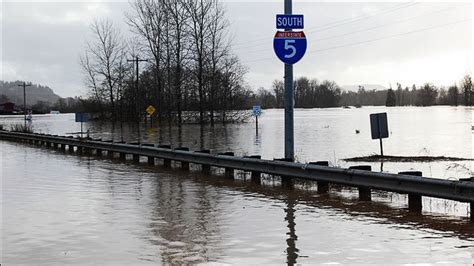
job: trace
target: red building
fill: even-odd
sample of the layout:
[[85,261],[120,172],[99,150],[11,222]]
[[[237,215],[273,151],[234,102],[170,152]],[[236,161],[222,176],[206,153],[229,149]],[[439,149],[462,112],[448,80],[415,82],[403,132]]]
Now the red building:
[[15,104],[11,102],[6,102],[2,104],[0,104],[0,114],[9,114],[13,113],[15,106]]

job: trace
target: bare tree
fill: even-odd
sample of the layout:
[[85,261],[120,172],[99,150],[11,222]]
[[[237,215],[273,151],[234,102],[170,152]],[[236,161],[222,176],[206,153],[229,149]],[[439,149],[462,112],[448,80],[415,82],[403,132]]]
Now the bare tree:
[[154,60],[154,77],[156,89],[154,91],[154,100],[157,106],[159,120],[161,120],[162,110],[162,103],[163,87],[162,78],[160,75],[160,69],[163,56],[163,40],[165,24],[166,23],[165,18],[166,12],[164,2],[166,1],[142,0],[138,0],[131,3],[132,7],[135,10],[134,14],[126,14],[126,19],[127,23],[131,28],[133,32],[144,40],[148,49]]
[[229,25],[228,21],[225,17],[225,13],[223,7],[219,2],[215,1],[211,10],[211,14],[208,27],[209,37],[209,45],[208,49],[210,65],[210,87],[209,98],[210,120],[212,126],[214,123],[214,113],[216,101],[216,93],[218,89],[218,81],[220,70],[224,65],[222,61],[229,53],[229,42],[227,38],[227,30]]
[[121,72],[125,70],[124,65],[126,54],[125,45],[119,31],[115,28],[110,20],[97,20],[92,23],[91,28],[94,37],[92,41],[87,43],[87,49],[81,61],[83,68],[88,76],[89,84],[92,84],[93,90],[101,94],[107,92],[107,101],[110,105],[112,117],[115,118],[116,104],[116,100],[120,85],[124,83],[120,80],[125,76]]
[[472,79],[470,75],[466,75],[461,82],[461,84],[460,86],[462,89],[464,97],[464,102],[465,106],[471,106],[472,104],[473,88],[473,84]]
[[204,83],[204,71],[205,63],[207,60],[205,50],[205,44],[208,39],[208,34],[207,30],[209,21],[209,16],[214,0],[186,0],[186,8],[189,18],[188,26],[192,42],[193,42],[192,52],[195,54],[194,59],[196,66],[195,74],[197,79],[197,85],[199,97],[199,103],[200,123],[204,123],[204,102],[205,98]]

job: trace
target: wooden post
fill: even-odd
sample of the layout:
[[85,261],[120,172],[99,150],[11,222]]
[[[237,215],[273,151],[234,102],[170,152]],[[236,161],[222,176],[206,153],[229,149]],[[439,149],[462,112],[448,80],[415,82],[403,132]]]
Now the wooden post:
[[[470,202],[470,220],[473,224],[474,222],[474,202]],[[474,182],[474,177],[469,177],[471,178],[460,178],[459,181],[470,182]]]
[[121,160],[126,160],[126,153],[120,153],[119,157],[120,157]]
[[[170,168],[171,166],[171,159],[163,159],[163,166],[166,168]],[[171,149],[171,145],[167,145],[169,144],[165,145],[158,145],[158,148],[167,149]]]
[[[410,212],[412,212],[421,213],[422,209],[422,196],[418,194],[408,194],[408,207]],[[400,172],[397,174],[405,175],[409,175],[421,177],[422,176],[422,172],[420,171],[403,171],[405,172]]]
[[[281,176],[281,186],[284,188],[288,189],[292,189],[293,187],[292,178],[288,176]],[[293,159],[291,158],[281,158],[277,159],[273,159],[276,161],[293,162]]]
[[[232,178],[234,177],[234,169],[232,168],[225,168],[225,177]],[[218,155],[227,156],[234,156],[234,152],[225,152],[221,153],[218,153]]]
[[[317,193],[320,194],[328,193],[329,189],[329,183],[324,181],[317,181]],[[327,166],[327,167],[329,166],[329,162],[327,161],[317,161],[315,162],[311,162],[308,164],[312,165]]]
[[[252,171],[251,174],[251,182],[256,184],[260,184],[261,182],[261,172],[256,171]],[[252,155],[250,156],[246,156],[243,158],[260,159],[261,159],[261,156],[259,155]]]
[[148,158],[148,165],[154,165],[155,163],[155,158],[150,156]]
[[138,154],[134,154],[132,155],[133,159],[133,162],[138,163],[139,163],[140,157]]
[[[181,168],[184,170],[189,170],[189,162],[180,161],[182,162],[180,162],[181,164]],[[177,147],[179,148],[175,148],[174,150],[183,151],[189,151],[189,148],[185,147]]]
[[101,157],[102,155],[102,150],[100,149],[96,149],[96,156],[97,156]]
[[[359,200],[362,201],[370,201],[371,199],[371,189],[366,187],[358,187],[359,195]],[[369,165],[360,165],[358,166],[352,166],[348,168],[351,169],[355,169],[360,170],[371,171],[371,166]]]
[[[211,170],[211,166],[209,165],[202,164],[201,167],[202,172],[208,174],[210,174]],[[203,153],[210,154],[210,150],[202,150],[198,151],[194,151],[197,153]]]

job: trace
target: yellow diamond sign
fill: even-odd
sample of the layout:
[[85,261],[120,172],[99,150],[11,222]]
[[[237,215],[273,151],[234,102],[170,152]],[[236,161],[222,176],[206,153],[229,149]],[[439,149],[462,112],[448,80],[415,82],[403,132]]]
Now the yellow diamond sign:
[[149,115],[153,115],[155,113],[156,109],[154,106],[150,105],[146,108],[146,111]]

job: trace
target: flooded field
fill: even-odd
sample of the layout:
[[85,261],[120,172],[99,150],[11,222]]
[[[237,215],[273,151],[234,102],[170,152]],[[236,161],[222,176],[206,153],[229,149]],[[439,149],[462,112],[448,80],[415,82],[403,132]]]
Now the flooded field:
[[[358,202],[356,190],[335,186],[327,196],[314,193],[314,184],[299,182],[294,190],[281,189],[278,178],[266,176],[262,185],[253,185],[243,173],[234,180],[225,178],[218,173],[207,177],[196,170],[189,172],[116,160],[66,154],[54,150],[0,140],[2,228],[2,264],[62,264],[66,263],[115,265],[120,264],[192,263],[211,262],[240,264],[327,263],[358,264],[443,263],[472,265],[474,250],[474,228],[467,218],[470,211],[468,204],[424,198],[423,215],[408,213],[406,195],[374,191],[372,202]],[[473,159],[472,109],[460,107],[400,108],[382,108],[368,107],[359,109],[327,109],[295,110],[295,152],[298,161],[304,162],[320,160],[330,161],[331,165],[346,166],[357,164],[371,164],[374,170],[393,172],[409,170],[422,170],[425,176],[447,179],[472,176],[474,169],[472,161],[390,162],[344,162],[344,158],[372,155],[379,152],[378,142],[370,139],[369,113],[387,111],[391,138],[383,140],[386,155],[401,156],[444,156]],[[92,136],[118,140],[136,140],[139,134],[143,142],[188,146],[192,149],[210,149],[214,152],[233,151],[240,155],[260,154],[264,159],[281,158],[283,154],[283,110],[265,110],[259,122],[259,136],[255,135],[255,123],[208,126],[188,125],[181,127],[143,127],[139,129],[126,125],[92,122],[84,125]],[[74,114],[34,116],[33,126],[36,132],[66,134],[78,132],[81,126],[74,122]],[[0,124],[6,125],[21,122],[22,117],[0,117]]]

